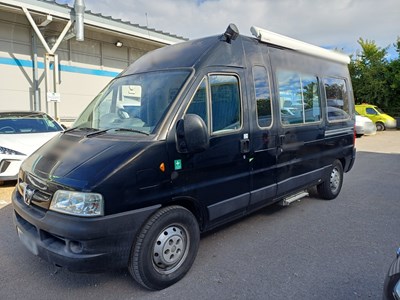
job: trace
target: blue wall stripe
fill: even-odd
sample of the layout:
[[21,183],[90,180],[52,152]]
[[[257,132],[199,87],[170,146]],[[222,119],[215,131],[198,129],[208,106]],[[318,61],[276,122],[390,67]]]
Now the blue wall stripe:
[[[60,65],[60,71],[67,72],[77,73],[82,74],[99,76],[114,77],[115,77],[120,73],[118,72],[109,71],[94,69],[79,67],[64,65]],[[25,60],[14,58],[8,58],[0,57],[0,64],[7,65],[17,66],[22,67],[28,67],[33,68],[33,61],[29,60]],[[40,69],[44,69],[44,63],[42,62],[38,62],[38,68]]]

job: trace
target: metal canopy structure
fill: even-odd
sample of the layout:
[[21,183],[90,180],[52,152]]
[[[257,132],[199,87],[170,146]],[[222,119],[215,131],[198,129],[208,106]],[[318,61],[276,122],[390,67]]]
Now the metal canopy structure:
[[[80,42],[84,41],[84,33],[89,31],[93,34],[96,33],[101,37],[105,34],[122,40],[140,43],[145,43],[156,48],[184,41],[188,39],[178,36],[117,19],[93,13],[85,10],[84,0],[75,0],[74,7],[60,4],[53,0],[24,0],[20,1],[10,0],[0,0],[0,11],[8,12],[14,15],[20,15],[26,18],[32,29],[32,38],[31,43],[33,76],[31,85],[33,93],[33,110],[41,111],[40,88],[40,79],[38,73],[39,66],[44,66],[46,108],[46,112],[49,113],[49,104],[54,104],[54,117],[59,120],[58,109],[58,105],[60,101],[59,87],[60,83],[60,75],[59,60],[57,50],[62,42],[75,38],[76,41]],[[38,60],[38,44],[42,45],[44,49],[43,58],[43,65]],[[119,41],[114,44],[119,43],[122,47],[122,42]]]
[[[136,24],[105,16],[99,13],[97,14],[90,11],[86,10],[84,24],[92,28],[98,28],[104,30],[108,30],[117,33],[135,37],[160,44],[160,43],[166,45],[178,43],[188,39],[186,38]],[[10,0],[0,0],[0,6],[6,6],[8,9],[13,8],[19,11],[24,7],[34,14],[43,16],[44,18],[48,15],[50,15],[54,18],[65,20],[70,20],[72,6],[58,4],[56,1],[50,0],[24,0],[20,1]]]

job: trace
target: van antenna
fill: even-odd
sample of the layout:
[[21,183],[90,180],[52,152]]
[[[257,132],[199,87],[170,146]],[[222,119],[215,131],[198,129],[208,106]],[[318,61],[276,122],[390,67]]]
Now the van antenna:
[[147,12],[145,12],[146,22],[146,26],[148,34],[149,37],[150,35],[149,30],[148,17]]

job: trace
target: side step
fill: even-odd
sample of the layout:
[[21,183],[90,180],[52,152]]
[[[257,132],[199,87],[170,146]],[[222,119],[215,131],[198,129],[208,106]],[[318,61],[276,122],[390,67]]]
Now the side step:
[[285,198],[279,202],[278,203],[278,204],[283,206],[287,206],[291,203],[295,201],[297,201],[307,196],[309,196],[309,193],[306,191],[302,191]]

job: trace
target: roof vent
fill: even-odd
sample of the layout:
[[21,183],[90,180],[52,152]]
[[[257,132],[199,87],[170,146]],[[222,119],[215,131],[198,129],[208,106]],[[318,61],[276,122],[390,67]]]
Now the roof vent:
[[239,31],[236,25],[232,23],[231,22],[227,28],[224,34],[225,40],[227,43],[231,43],[231,41],[236,39],[239,35]]

